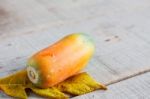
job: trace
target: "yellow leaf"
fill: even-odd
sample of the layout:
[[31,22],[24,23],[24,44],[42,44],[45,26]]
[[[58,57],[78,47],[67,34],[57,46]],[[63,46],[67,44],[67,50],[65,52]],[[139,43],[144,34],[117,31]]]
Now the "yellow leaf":
[[0,89],[1,89],[8,95],[19,98],[26,99],[27,97],[27,95],[25,89],[29,88],[30,89],[36,94],[40,95],[41,96],[53,99],[68,99],[68,97],[65,93],[73,95],[79,95],[83,94],[99,89],[105,89],[107,88],[103,85],[97,82],[91,77],[86,73],[81,73],[71,77],[68,79],[64,81],[53,87],[52,87],[45,89],[38,88],[33,85],[29,80],[27,76],[27,74],[26,70],[22,70],[22,71],[16,73],[10,76],[6,77],[2,79],[0,79]]
[[0,85],[0,87],[7,95],[12,96],[14,97],[23,99],[27,99],[27,95],[25,91],[25,88],[23,86],[19,85],[12,85],[7,84],[3,85]]
[[15,97],[20,98],[26,99],[27,97],[25,90],[25,86],[28,81],[29,81],[27,77],[26,72],[25,70],[18,72],[10,76],[6,77],[2,79],[0,79],[0,89],[2,89],[7,95]]
[[0,79],[0,82],[1,86],[3,84],[17,84],[26,85],[29,81],[29,79],[28,79],[26,70],[21,70],[23,71],[20,71],[16,73],[2,79]]
[[67,93],[74,95],[81,95],[87,93],[88,93],[97,89],[104,89],[105,91],[106,87],[105,86],[99,83],[98,83],[91,77],[86,73],[84,72],[85,73],[81,73],[76,75],[72,77],[57,85],[56,87],[60,90]]
[[39,95],[50,98],[55,99],[59,99],[59,98],[63,99],[67,99],[68,97],[64,94],[58,90],[57,90],[53,88],[44,89],[36,88],[29,80],[27,76],[27,74],[26,70],[22,70],[22,71],[16,73],[5,78],[1,79],[0,80],[0,87],[7,95],[19,98],[26,99],[27,97],[25,90],[27,88],[31,89],[34,92]]
[[63,93],[58,90],[59,89],[53,88],[42,89],[38,88],[34,87],[34,89],[32,86],[31,90],[35,93],[41,96],[48,97],[51,99],[68,99],[68,96],[67,96]]

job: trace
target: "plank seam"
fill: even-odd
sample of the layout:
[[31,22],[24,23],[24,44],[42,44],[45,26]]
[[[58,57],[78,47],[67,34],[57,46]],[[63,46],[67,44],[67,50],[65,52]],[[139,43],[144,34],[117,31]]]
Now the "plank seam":
[[107,86],[115,84],[125,80],[131,79],[131,78],[142,75],[146,73],[150,72],[150,68],[145,70],[144,70],[133,74],[119,79],[115,80],[105,84]]

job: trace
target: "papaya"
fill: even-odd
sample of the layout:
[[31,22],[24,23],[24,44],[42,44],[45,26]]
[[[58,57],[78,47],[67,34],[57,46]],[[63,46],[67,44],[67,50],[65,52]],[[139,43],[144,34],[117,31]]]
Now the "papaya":
[[74,75],[80,72],[87,64],[92,56],[94,52],[95,48],[93,41],[89,35],[82,33],[74,33],[64,37],[60,40],[48,47],[36,53],[28,59],[27,64],[27,73],[28,77],[32,83],[38,87],[42,88],[46,88],[51,87],[57,84]]

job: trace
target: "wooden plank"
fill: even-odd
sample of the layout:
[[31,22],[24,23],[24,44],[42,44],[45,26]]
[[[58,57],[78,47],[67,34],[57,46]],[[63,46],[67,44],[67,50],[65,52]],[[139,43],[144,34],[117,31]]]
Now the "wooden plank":
[[[134,77],[112,85],[108,86],[108,90],[104,91],[97,91],[83,95],[72,98],[70,99],[148,99],[150,98],[149,93],[150,95],[150,87],[149,83],[150,79],[150,72],[148,73],[147,73]],[[1,99],[9,98],[9,97],[5,95],[5,94],[0,91],[0,95]],[[41,98],[40,99],[43,97],[37,97],[36,95],[32,94],[29,99],[35,98],[36,97],[37,99]]]
[[[57,29],[58,29],[63,26],[71,26],[73,27],[67,29],[74,31],[73,32],[79,31],[95,33],[123,33],[121,34],[128,33],[137,33],[141,34],[146,33],[148,34],[149,28],[146,26],[149,26],[149,13],[146,12],[149,11],[149,7],[150,5],[149,0],[135,0],[131,1],[127,0],[125,1],[115,0],[117,1],[109,0],[95,0],[93,3],[93,0],[65,0],[65,1],[47,0],[0,0],[0,39],[15,35],[29,33],[35,33],[40,30],[43,29],[51,28],[52,29],[57,27]],[[76,29],[73,25],[75,24],[81,28]]]
[[[84,71],[86,71],[92,75],[98,81],[108,84],[118,81],[121,79],[132,76],[141,72],[150,71],[150,46],[148,42],[149,38],[147,31],[149,30],[149,25],[144,25],[144,21],[145,22],[149,23],[148,16],[149,5],[148,0],[124,1],[117,0],[116,2],[108,1],[104,1],[96,0],[96,2],[77,1],[75,4],[73,0],[71,1],[60,2],[52,0],[52,3],[47,0],[25,0],[12,0],[14,1],[6,0],[0,0],[0,6],[3,10],[0,12],[4,13],[0,15],[0,21],[1,27],[0,31],[1,36],[0,49],[0,77],[1,77],[16,71],[25,67],[25,64],[28,57],[37,51],[51,44],[58,39],[69,33],[76,32],[86,32],[94,38],[96,45],[96,52],[93,59],[90,62],[88,66]],[[1,39],[5,36],[13,35],[16,33],[26,33],[26,35],[19,35],[21,36],[5,39]],[[11,12],[7,17],[2,15],[7,12]],[[142,31],[141,24],[144,28],[145,26],[145,31]],[[69,5],[65,7],[65,3]],[[19,16],[19,22],[17,21]],[[137,29],[141,29],[141,32]],[[51,10],[56,10],[54,12]],[[35,9],[32,7],[35,6]],[[143,39],[141,38],[146,37]]]
[[73,98],[71,99],[150,99],[150,84],[149,86],[150,80],[150,72],[139,76],[137,76],[135,77],[118,83],[108,86],[108,90],[104,91],[96,91],[93,93],[91,93]]
[[[108,84],[113,82],[118,81],[123,78],[129,77],[140,72],[149,71],[150,69],[150,54],[149,56],[150,50],[150,46],[144,41],[131,34],[131,35],[124,34],[126,35],[119,34],[115,35],[95,34],[88,34],[91,35],[95,40],[96,46],[96,50],[95,54],[93,58],[90,62],[88,66],[84,71],[85,71],[91,74],[96,80],[105,84]],[[34,34],[23,35],[18,38],[19,37],[14,37],[14,38],[3,40],[5,41],[0,42],[0,52],[1,56],[0,57],[0,77],[4,76],[11,73],[23,68],[25,68],[25,66],[27,58],[31,56],[32,54],[54,42],[67,34],[59,33],[54,33],[52,29],[48,31],[41,31],[46,35],[41,35],[41,32]],[[66,27],[62,27],[65,31]]]
[[52,26],[56,22],[60,21],[54,14],[49,12],[41,5],[34,0],[0,0],[0,37],[1,39],[5,37],[26,32],[30,32],[34,31],[35,27],[37,29],[38,27],[39,29],[45,26],[42,24],[47,24],[48,21]]

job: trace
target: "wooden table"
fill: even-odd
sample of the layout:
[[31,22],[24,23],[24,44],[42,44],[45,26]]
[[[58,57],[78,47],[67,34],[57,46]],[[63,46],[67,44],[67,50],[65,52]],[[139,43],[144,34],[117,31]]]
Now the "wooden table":
[[[59,0],[0,0],[0,78],[23,68],[25,69],[26,61],[32,54],[49,45],[53,43],[64,36],[71,33],[78,32],[84,32],[88,34],[94,38],[96,45],[96,51],[94,56],[84,71],[90,73],[96,80],[105,84],[109,87],[107,91],[100,91],[100,90],[87,94],[81,96],[73,97],[73,99],[150,99],[150,12],[150,0],[63,0],[65,1]],[[5,98],[9,98],[0,90],[0,99]],[[31,98],[35,97],[38,98],[37,96],[28,96]]]

